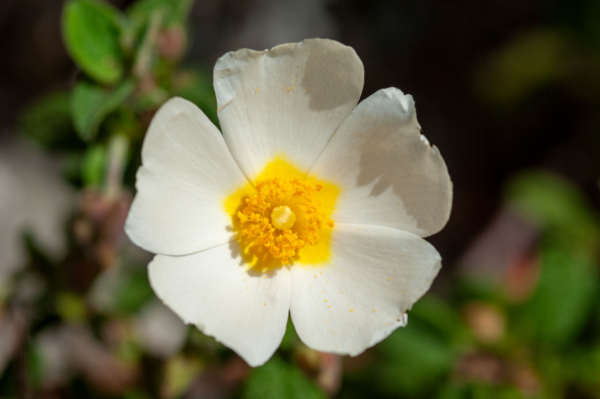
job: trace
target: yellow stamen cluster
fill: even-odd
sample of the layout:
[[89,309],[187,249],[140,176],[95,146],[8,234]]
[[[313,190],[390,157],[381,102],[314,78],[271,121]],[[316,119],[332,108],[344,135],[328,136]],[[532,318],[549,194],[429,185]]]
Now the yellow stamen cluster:
[[[245,199],[245,208],[237,215],[243,227],[241,232],[242,236],[253,241],[254,245],[264,246],[274,258],[279,260],[283,264],[287,264],[305,244],[314,245],[319,241],[318,231],[326,227],[332,228],[335,224],[320,209],[322,202],[316,198],[317,194],[324,187],[320,184],[312,184],[296,179],[286,180],[278,178],[262,180],[256,186],[256,193]],[[278,220],[271,220],[271,218],[280,217],[284,209],[287,214],[291,211],[291,215],[286,216],[289,220],[294,219],[291,223],[282,223]]]

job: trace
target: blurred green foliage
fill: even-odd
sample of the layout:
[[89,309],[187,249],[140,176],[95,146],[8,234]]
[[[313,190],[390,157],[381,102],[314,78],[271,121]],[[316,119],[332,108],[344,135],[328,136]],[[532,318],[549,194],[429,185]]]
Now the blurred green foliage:
[[73,133],[71,114],[71,95],[67,92],[58,92],[50,94],[46,97],[39,100],[25,112],[21,116],[19,120],[20,129],[43,148],[49,149],[55,147],[68,147],[70,143]]
[[263,366],[252,371],[245,384],[244,391],[242,399],[260,399],[264,398],[281,399],[323,399],[327,397],[314,382],[313,382],[295,366],[275,356]]
[[542,270],[537,285],[528,302],[523,305],[520,323],[523,329],[524,336],[536,341],[541,346],[547,346],[551,348],[560,348],[570,344],[589,317],[590,312],[597,300],[597,279],[594,261],[589,254],[582,254],[572,251],[567,248],[557,248],[553,246],[541,252],[541,258]]
[[71,101],[71,110],[74,125],[82,140],[89,141],[93,139],[97,133],[100,123],[111,113],[117,110],[121,105],[131,94],[135,88],[135,83],[130,80],[124,82],[112,90],[104,89],[87,82],[78,83],[73,90]]
[[503,104],[520,100],[532,92],[553,82],[561,77],[565,72],[565,60],[568,47],[564,37],[557,32],[540,30],[517,37],[504,48],[489,58],[482,66],[477,78],[477,86],[481,95],[489,101]]
[[[192,4],[192,0],[140,0],[123,12],[102,0],[69,0],[65,5],[62,21],[63,35],[67,50],[83,73],[71,93],[53,93],[37,101],[20,116],[19,123],[22,131],[45,148],[64,153],[65,171],[73,183],[99,188],[108,153],[105,148],[112,135],[119,134],[126,137],[134,154],[139,152],[144,133],[153,113],[169,98],[175,95],[181,96],[195,103],[216,123],[216,101],[211,78],[207,68],[200,65],[185,67],[180,64],[187,46],[187,17]],[[138,166],[128,164],[132,169]]]
[[520,173],[506,189],[506,201],[525,218],[538,226],[551,232],[553,237],[565,245],[590,250],[597,243],[600,236],[599,220],[597,215],[590,211],[591,206],[585,196],[570,182],[555,175],[538,171]]

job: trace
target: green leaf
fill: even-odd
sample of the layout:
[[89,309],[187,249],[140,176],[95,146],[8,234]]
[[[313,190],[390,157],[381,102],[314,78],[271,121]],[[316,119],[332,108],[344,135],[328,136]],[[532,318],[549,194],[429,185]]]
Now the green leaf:
[[298,341],[298,337],[292,322],[291,317],[289,317],[284,336],[280,345],[280,349],[287,350],[292,349],[297,342]]
[[86,310],[85,305],[82,298],[72,293],[66,292],[62,292],[57,295],[56,300],[56,308],[59,315],[64,319],[68,321],[80,322],[84,320],[86,315]]
[[105,92],[100,88],[92,84],[86,82],[82,82],[76,85],[72,94],[71,108],[74,125],[81,138],[85,141],[89,141],[93,139],[96,133],[100,123],[98,113],[105,98]]
[[570,379],[577,382],[580,387],[586,387],[589,392],[600,392],[600,382],[598,379],[598,375],[600,375],[600,344],[597,343],[595,346],[589,347],[579,347],[569,353],[569,357],[565,368],[570,375]]
[[444,301],[432,294],[427,294],[416,303],[408,315],[412,321],[416,318],[432,327],[439,332],[440,336],[447,342],[451,342],[454,340],[461,340],[467,336],[467,330],[457,312]]
[[70,105],[70,96],[68,92],[57,92],[42,98],[37,101],[23,112],[19,117],[18,125],[21,131],[40,145],[46,148],[68,143],[71,138],[75,137],[71,120]]
[[246,383],[242,397],[244,399],[325,399],[326,395],[322,390],[299,370],[296,366],[285,362],[277,357],[274,357],[263,366],[253,370]]
[[103,120],[111,113],[118,109],[121,105],[129,96],[135,88],[135,83],[131,80],[127,80],[113,90],[103,89],[93,84],[86,82],[81,82],[77,84],[72,94],[71,103],[71,109],[74,125],[81,138],[85,141],[90,141],[94,139]]
[[119,26],[121,16],[118,11],[107,3],[95,0],[74,0],[67,3],[64,9],[62,30],[64,39],[68,52],[85,73],[99,82],[107,84],[116,83],[123,75],[123,66],[122,53],[119,40],[120,31]]
[[541,261],[541,274],[537,285],[529,301],[523,305],[520,322],[526,333],[539,342],[552,346],[568,344],[582,328],[594,305],[597,286],[597,274],[593,259],[589,254],[553,245],[542,248]]
[[201,373],[204,367],[203,363],[200,359],[191,357],[176,356],[169,359],[166,363],[162,392],[163,393],[162,397],[171,398],[179,398],[183,396],[196,377]]
[[376,376],[383,389],[393,394],[412,396],[418,395],[431,389],[434,383],[450,371],[454,358],[454,353],[450,347],[426,326],[417,320],[411,320],[407,327],[397,330],[376,347],[384,357]]
[[442,387],[438,395],[438,399],[468,399],[470,396],[467,388],[461,385],[457,384],[453,382]]
[[128,391],[123,394],[123,399],[151,399],[151,396],[137,389],[133,389],[129,391]]
[[198,106],[218,128],[219,124],[217,113],[217,107],[216,96],[214,91],[211,73],[203,68],[199,67],[195,67],[185,71],[175,78],[176,80],[173,94],[189,100]]
[[148,22],[155,13],[163,13],[163,20],[166,26],[177,25],[183,25],[187,19],[190,10],[194,0],[142,0],[134,3],[127,11],[128,16],[135,21],[144,22]]
[[61,174],[63,178],[71,184],[77,187],[81,185],[82,181],[82,166],[84,158],[84,154],[79,151],[70,151],[64,153],[61,160]]
[[95,145],[88,148],[84,155],[81,165],[81,177],[85,186],[90,187],[100,188],[103,184],[105,172],[107,151],[104,145]]
[[484,100],[499,105],[509,105],[525,98],[541,88],[555,82],[562,77],[565,71],[565,55],[569,44],[560,33],[550,30],[534,30],[528,32],[524,32],[493,52],[483,63],[475,75],[475,81],[476,89]]
[[510,182],[507,188],[507,199],[509,204],[518,211],[521,216],[563,240],[574,246],[582,248],[594,248],[600,238],[600,234],[598,217],[592,209],[585,196],[569,181],[557,175],[540,171],[528,171],[520,174]]
[[131,274],[120,286],[117,295],[117,307],[119,311],[127,314],[135,312],[143,305],[149,301],[154,295],[148,279],[147,273],[143,270]]
[[27,350],[26,354],[27,358],[26,364],[27,368],[27,375],[30,386],[36,390],[40,390],[44,378],[43,363],[43,359],[40,353],[39,348],[35,345],[27,345]]

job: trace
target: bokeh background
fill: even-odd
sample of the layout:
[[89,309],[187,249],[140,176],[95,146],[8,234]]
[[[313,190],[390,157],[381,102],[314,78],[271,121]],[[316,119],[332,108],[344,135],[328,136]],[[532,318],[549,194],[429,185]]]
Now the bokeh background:
[[[117,0],[106,2],[87,0],[1,0],[0,5],[0,397],[5,398],[436,398],[600,398],[600,2],[596,0],[455,0],[195,0]],[[454,209],[446,229],[429,239],[443,256],[444,266],[431,291],[410,312],[408,325],[355,359],[318,353],[301,345],[291,324],[275,357],[262,368],[250,369],[238,356],[192,327],[187,327],[157,300],[149,286],[145,268],[151,256],[130,244],[121,230],[131,200],[141,141],[153,113],[167,98],[178,94],[196,103],[216,122],[211,73],[215,60],[226,51],[247,47],[259,50],[312,37],[331,37],[355,48],[365,67],[364,98],[381,88],[394,86],[414,96],[424,135],[442,151],[454,184]]]

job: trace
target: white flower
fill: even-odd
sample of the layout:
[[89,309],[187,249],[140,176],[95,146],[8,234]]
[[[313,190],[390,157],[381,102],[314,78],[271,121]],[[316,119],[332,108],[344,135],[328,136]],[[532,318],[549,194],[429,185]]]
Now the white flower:
[[149,279],[157,295],[187,323],[191,323],[238,353],[253,367],[265,363],[279,346],[285,331],[289,311],[301,341],[315,350],[354,355],[377,343],[406,322],[406,312],[428,289],[441,266],[440,255],[422,237],[437,233],[448,220],[453,189],[444,162],[437,149],[421,137],[412,97],[394,88],[380,90],[357,106],[363,85],[363,65],[353,49],[331,40],[313,39],[260,52],[245,49],[225,54],[215,65],[214,78],[222,134],[194,104],[176,97],[159,109],[146,135],[137,180],[137,193],[126,224],[127,235],[138,245],[157,254],[149,266]]

